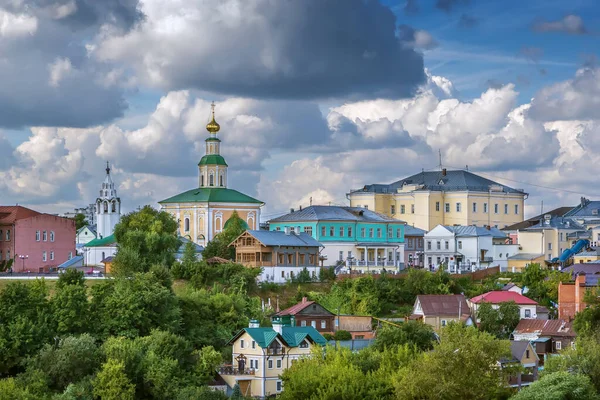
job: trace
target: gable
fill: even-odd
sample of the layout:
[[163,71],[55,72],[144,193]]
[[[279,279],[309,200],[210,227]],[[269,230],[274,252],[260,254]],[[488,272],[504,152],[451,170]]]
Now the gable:
[[295,315],[299,316],[333,316],[335,315],[317,303],[313,303],[300,311]]
[[449,236],[453,236],[453,232],[449,231],[447,228],[442,225],[438,225],[430,231],[424,235],[427,237],[431,237],[442,236],[442,237]]

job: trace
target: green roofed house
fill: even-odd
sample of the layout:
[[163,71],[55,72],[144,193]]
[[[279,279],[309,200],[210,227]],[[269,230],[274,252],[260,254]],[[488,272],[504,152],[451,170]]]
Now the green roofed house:
[[117,243],[114,234],[104,237],[94,239],[85,244],[83,248],[85,263],[86,266],[96,266],[101,265],[102,260],[108,257],[116,255],[117,249]]
[[214,236],[223,230],[234,211],[245,221],[248,229],[258,229],[259,225],[261,208],[265,203],[238,191],[227,187],[228,180],[227,173],[228,165],[220,152],[221,140],[217,137],[220,127],[214,117],[214,103],[212,109],[212,119],[206,127],[210,135],[206,140],[206,153],[198,163],[199,175],[198,187],[170,197],[159,202],[162,210],[170,213],[179,223],[179,235],[201,246],[205,246]]
[[252,320],[248,327],[237,332],[228,344],[232,345],[232,364],[222,366],[219,372],[221,377],[227,384],[230,392],[237,383],[244,396],[263,398],[276,395],[283,390],[280,375],[296,361],[301,358],[310,356],[313,348],[326,346],[327,341],[313,326],[301,327],[296,327],[273,320],[273,327],[260,327],[256,320]]

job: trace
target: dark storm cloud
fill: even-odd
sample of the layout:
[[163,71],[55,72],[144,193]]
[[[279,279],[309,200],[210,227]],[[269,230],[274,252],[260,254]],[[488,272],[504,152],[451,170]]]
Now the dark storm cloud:
[[588,32],[581,17],[574,14],[570,14],[557,21],[538,21],[533,24],[533,30],[537,32],[557,32],[577,35],[584,34],[588,33]]
[[[137,68],[138,75],[145,76],[148,81],[165,89],[195,88],[222,94],[262,98],[292,99],[401,97],[410,95],[425,79],[422,56],[413,50],[402,46],[395,34],[397,22],[391,10],[376,1],[352,0],[273,1],[263,0],[240,2],[190,0],[186,6],[202,14],[186,20],[186,10],[178,10],[176,15],[148,16],[152,18],[178,19],[176,23],[181,34],[175,37],[153,31],[149,24],[142,24],[142,32],[105,42],[100,52],[102,58],[122,61]],[[169,60],[169,63],[158,62],[151,64],[153,60]],[[235,7],[235,16],[226,14]],[[223,23],[235,19],[235,23]]]

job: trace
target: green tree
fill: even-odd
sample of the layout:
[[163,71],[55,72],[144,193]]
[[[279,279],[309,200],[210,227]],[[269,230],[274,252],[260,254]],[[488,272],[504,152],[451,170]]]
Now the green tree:
[[480,321],[480,329],[493,335],[501,339],[508,339],[510,335],[516,327],[520,319],[520,307],[513,301],[509,302],[504,302],[499,305],[498,309],[494,309],[490,303],[484,302],[479,305],[477,313],[477,317]]
[[235,248],[229,245],[240,235],[247,229],[247,224],[239,216],[235,209],[230,218],[226,222],[226,226],[221,233],[217,234],[206,246],[202,254],[204,259],[208,259],[214,257],[219,257],[230,260],[235,260]]
[[135,399],[135,387],[130,381],[124,371],[124,364],[113,359],[108,359],[96,377],[93,383],[94,388],[93,391],[94,395],[103,400],[131,400]]
[[183,256],[180,262],[176,262],[171,269],[174,278],[179,279],[190,279],[197,273],[199,269],[201,264],[198,259],[196,252],[196,246],[191,242],[187,242],[184,247],[184,251]]
[[584,298],[587,306],[585,309],[576,314],[573,326],[579,335],[592,335],[596,332],[600,332],[600,289],[597,288],[586,291]]
[[[178,228],[178,223],[169,213],[162,211],[158,211],[149,206],[146,206],[139,211],[130,213],[124,216],[121,220],[115,227],[114,235],[119,246],[119,254],[124,247],[132,250],[139,255],[140,270],[147,272],[151,265],[160,264],[171,266],[174,260],[174,255],[180,245],[180,241],[177,236]],[[132,270],[137,270],[134,265]]]
[[0,400],[40,400],[37,396],[31,393],[23,386],[19,385],[18,381],[13,378],[8,378],[4,379],[0,379]]
[[567,348],[561,351],[560,356],[548,358],[544,366],[544,373],[563,372],[573,372],[582,374],[588,376],[596,389],[600,393],[600,332],[596,332],[592,334],[579,335],[576,341],[576,346]]
[[422,351],[433,349],[434,335],[433,329],[428,325],[418,321],[409,321],[402,324],[398,327],[386,325],[378,329],[374,347],[380,351],[398,346],[408,345],[413,346]]
[[351,333],[345,330],[339,330],[335,332],[334,337],[333,335],[334,340],[341,341],[343,341],[352,340],[352,336]]
[[505,383],[512,371],[505,369],[495,368],[499,360],[511,356],[509,342],[497,339],[488,333],[479,331],[473,327],[468,327],[463,324],[452,323],[441,331],[441,342],[434,345],[433,351],[421,353],[416,359],[400,370],[394,379],[397,399],[466,399],[479,400],[502,398],[506,393]]
[[76,226],[76,230],[78,230],[87,225],[87,222],[85,214],[79,213],[73,217],[73,219],[75,222]]
[[59,278],[56,285],[56,292],[51,301],[52,306],[52,310],[56,320],[58,334],[80,334],[89,331],[90,313],[90,305],[88,299],[87,289],[84,278],[83,273],[73,269],[67,269]]
[[51,400],[94,400],[93,390],[93,386],[91,377],[88,377],[77,383],[72,383],[67,386],[63,393],[54,396]]
[[313,281],[313,279],[310,274],[310,273],[306,267],[304,267],[302,271],[292,278],[292,282],[295,283],[308,283]]
[[600,397],[587,376],[580,374],[573,374],[566,372],[555,372],[553,373],[544,375],[541,379],[535,382],[528,387],[523,389],[517,394],[510,399],[514,400],[598,400]]

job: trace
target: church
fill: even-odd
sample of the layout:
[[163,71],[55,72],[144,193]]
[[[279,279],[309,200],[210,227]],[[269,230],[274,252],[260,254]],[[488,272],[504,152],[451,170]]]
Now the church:
[[198,164],[198,187],[184,192],[159,202],[162,210],[170,213],[179,223],[179,235],[204,247],[212,238],[226,227],[228,220],[235,210],[245,222],[249,230],[259,229],[261,207],[265,204],[263,202],[233,189],[228,188],[228,164],[220,153],[221,147],[221,141],[217,136],[221,126],[215,120],[214,102],[212,108],[212,120],[205,126],[210,136],[205,140],[206,146],[206,153]]

